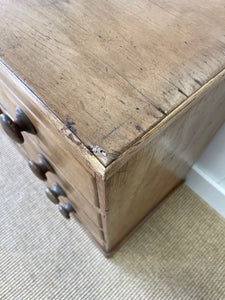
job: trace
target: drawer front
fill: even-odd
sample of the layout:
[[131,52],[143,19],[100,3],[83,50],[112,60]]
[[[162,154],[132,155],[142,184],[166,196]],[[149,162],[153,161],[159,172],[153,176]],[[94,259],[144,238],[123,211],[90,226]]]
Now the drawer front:
[[24,143],[18,147],[23,149],[23,153],[27,159],[27,160],[31,160],[37,162],[39,159],[39,153],[43,154],[51,164],[53,166],[57,176],[56,175],[49,172],[47,175],[48,180],[51,180],[54,184],[54,180],[59,183],[63,188],[63,189],[67,191],[67,194],[73,203],[81,208],[84,212],[95,224],[97,226],[100,228],[102,227],[101,220],[101,213],[99,208],[93,206],[84,198],[82,196],[78,191],[74,190],[70,183],[62,176],[60,176],[58,172],[58,168],[45,151],[34,143],[34,142],[25,132],[24,137]]
[[37,135],[29,135],[34,140],[35,144],[39,145],[51,159],[54,163],[60,176],[64,177],[72,186],[74,190],[77,190],[80,195],[88,201],[91,205],[99,207],[98,197],[95,178],[95,174],[89,168],[88,172],[77,160],[73,152],[75,147],[72,146],[70,141],[63,136],[61,131],[69,130],[62,125],[60,131],[52,119],[52,114],[46,111],[40,110],[37,101],[32,98],[32,93],[26,90],[26,88],[21,92],[22,86],[17,86],[13,89],[12,84],[8,88],[9,81],[6,85],[6,81],[0,72],[0,105],[9,113],[11,118],[15,118],[16,107],[19,107],[29,118],[37,131]]
[[[49,189],[53,189],[56,182],[62,189],[66,196],[59,196],[60,204],[65,206],[67,201],[69,202],[75,211],[75,213],[72,212],[71,214],[77,220],[91,233],[101,246],[104,246],[104,238],[102,229],[95,223],[98,219],[98,213],[92,209],[89,212],[94,220],[91,219],[84,211],[85,205],[83,205],[86,201],[82,201],[82,205],[81,205],[73,192],[71,192],[71,188],[69,184],[65,180],[61,178],[55,173],[47,172],[47,179],[46,184]],[[56,172],[54,165],[48,156],[35,146],[33,142],[29,140],[25,133],[25,140],[24,144],[20,145],[15,143],[15,145],[20,153],[28,160],[38,161],[38,157],[39,153],[43,154],[45,158],[46,158]]]

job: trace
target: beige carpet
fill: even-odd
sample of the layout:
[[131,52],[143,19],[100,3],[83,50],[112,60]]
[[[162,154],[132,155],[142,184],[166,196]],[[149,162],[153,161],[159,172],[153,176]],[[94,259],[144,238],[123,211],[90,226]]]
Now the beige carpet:
[[98,251],[82,229],[74,220],[68,221],[63,219],[59,214],[57,208],[47,200],[44,194],[44,185],[34,177],[21,157],[2,135],[0,130],[0,186],[1,190],[0,221],[0,300],[27,299],[31,300],[42,299],[170,299],[225,299],[225,221],[205,204],[185,186],[178,189],[129,240],[112,259],[107,259]]

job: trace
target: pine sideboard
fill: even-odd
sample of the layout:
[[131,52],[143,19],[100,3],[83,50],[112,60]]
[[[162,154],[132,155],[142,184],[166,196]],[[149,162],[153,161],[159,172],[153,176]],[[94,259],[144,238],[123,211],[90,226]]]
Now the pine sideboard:
[[225,120],[225,8],[223,0],[176,1],[154,0],[117,0],[113,1],[67,0],[25,0],[17,1],[0,1],[0,108],[1,134],[6,133],[28,162],[28,166],[39,179],[46,182],[45,196],[56,205],[65,218],[72,216],[83,225],[87,232],[107,257],[113,254],[119,247],[146,219],[154,208],[175,188],[184,180],[188,171]]

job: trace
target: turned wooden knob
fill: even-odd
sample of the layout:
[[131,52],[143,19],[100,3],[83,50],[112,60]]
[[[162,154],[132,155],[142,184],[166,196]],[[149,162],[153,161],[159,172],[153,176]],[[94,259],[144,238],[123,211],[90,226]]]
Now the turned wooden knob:
[[34,174],[41,180],[45,181],[47,180],[46,173],[48,172],[55,173],[54,169],[53,168],[49,162],[47,160],[42,154],[39,154],[39,162],[37,163],[30,161],[28,162],[29,166]]
[[4,113],[1,113],[0,117],[0,121],[3,128],[7,135],[16,142],[20,144],[22,144],[24,141],[23,135],[20,133],[23,131],[27,132],[31,134],[35,134],[37,133],[35,128],[30,120],[26,115],[20,108],[16,108],[16,116],[14,121]]
[[67,201],[65,206],[59,205],[58,207],[60,212],[63,216],[64,217],[67,219],[71,218],[70,217],[70,213],[72,212],[76,212],[75,211],[68,201]]
[[60,184],[54,183],[54,187],[53,189],[47,188],[46,191],[45,189],[46,195],[50,201],[54,203],[55,204],[59,204],[59,197],[61,196],[66,197],[66,195],[64,191],[59,185]]

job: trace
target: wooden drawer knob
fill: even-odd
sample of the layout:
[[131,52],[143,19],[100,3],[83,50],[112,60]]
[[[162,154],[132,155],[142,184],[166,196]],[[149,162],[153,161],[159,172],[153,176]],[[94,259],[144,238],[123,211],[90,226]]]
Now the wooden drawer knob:
[[71,218],[70,217],[70,213],[72,212],[76,212],[75,211],[68,201],[67,201],[65,206],[59,205],[58,207],[60,212],[63,216],[64,217],[67,219]]
[[46,173],[48,172],[55,173],[54,169],[53,168],[49,162],[47,160],[42,154],[39,154],[39,162],[37,163],[30,161],[28,162],[29,166],[34,174],[41,180],[46,181],[47,181]]
[[24,131],[34,135],[37,133],[35,128],[30,120],[26,115],[20,108],[16,108],[16,117],[14,121],[5,114],[1,113],[0,117],[0,121],[3,128],[7,135],[16,142],[20,144],[24,142],[23,134],[22,136],[21,132]]
[[47,188],[45,192],[46,192],[46,196],[47,196],[49,200],[55,204],[59,204],[59,197],[61,196],[66,197],[66,195],[64,191],[59,185],[60,184],[54,183],[54,187],[53,189]]

